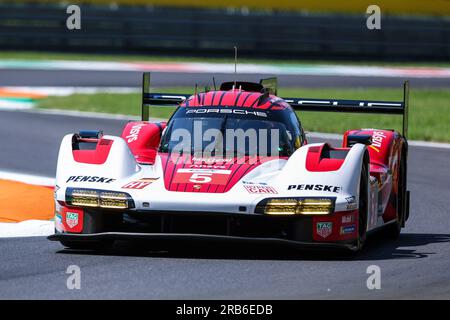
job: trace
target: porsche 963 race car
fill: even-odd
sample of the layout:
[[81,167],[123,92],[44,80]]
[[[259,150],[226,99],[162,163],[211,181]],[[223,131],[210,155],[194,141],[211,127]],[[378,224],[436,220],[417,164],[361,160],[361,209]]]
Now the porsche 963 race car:
[[[145,72],[143,82],[142,121],[128,121],[121,136],[103,135],[102,131],[83,131],[65,136],[61,142],[57,168],[55,198],[55,234],[48,239],[59,241],[66,247],[93,249],[110,245],[116,240],[138,239],[151,241],[158,239],[195,239],[203,241],[239,241],[260,243],[276,243],[305,248],[341,248],[357,252],[363,247],[367,234],[384,227],[389,235],[397,238],[409,215],[409,193],[407,189],[407,143],[408,81],[404,86],[404,98],[401,102],[353,100],[291,98],[278,98],[276,78],[264,79],[258,83],[244,82],[224,82],[220,88],[192,94],[150,93],[150,74]],[[403,116],[403,133],[386,129],[362,129],[345,131],[341,148],[325,143],[309,143],[296,111],[383,113]],[[149,123],[150,105],[179,106],[167,122]]]

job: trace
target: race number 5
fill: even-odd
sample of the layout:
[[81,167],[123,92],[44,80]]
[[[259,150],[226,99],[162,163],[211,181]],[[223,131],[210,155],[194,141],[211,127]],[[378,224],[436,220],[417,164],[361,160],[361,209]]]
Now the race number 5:
[[178,169],[172,182],[173,183],[184,183],[205,184],[207,183],[221,185],[226,185],[231,172],[231,170],[218,170],[185,168]]
[[194,183],[210,183],[212,180],[212,173],[193,173],[190,178],[189,181],[189,182]]

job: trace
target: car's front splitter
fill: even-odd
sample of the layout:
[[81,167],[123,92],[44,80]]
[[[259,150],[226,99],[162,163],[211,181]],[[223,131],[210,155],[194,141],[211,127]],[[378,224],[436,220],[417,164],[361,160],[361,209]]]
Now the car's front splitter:
[[199,234],[162,233],[140,233],[118,232],[102,232],[104,233],[82,234],[58,233],[47,237],[52,241],[72,241],[77,242],[107,240],[144,240],[149,241],[154,240],[186,241],[204,241],[209,244],[214,243],[244,244],[267,245],[278,245],[296,249],[319,249],[344,250],[356,251],[357,248],[354,244],[342,242],[303,242],[284,239],[274,238],[241,237],[237,236]]

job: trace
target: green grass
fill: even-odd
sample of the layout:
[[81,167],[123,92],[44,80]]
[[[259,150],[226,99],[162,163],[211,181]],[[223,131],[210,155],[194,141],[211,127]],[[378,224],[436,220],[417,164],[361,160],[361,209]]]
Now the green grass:
[[[131,62],[135,61],[152,62],[212,62],[233,63],[234,54],[231,48],[229,58],[200,57],[186,56],[182,57],[178,56],[148,55],[120,55],[110,54],[68,53],[25,51],[4,51],[0,52],[0,60],[68,60],[91,61],[118,61]],[[286,60],[264,59],[248,58],[242,54],[239,59],[240,63],[282,64],[314,64],[312,65],[325,64],[356,65],[385,66],[415,66],[438,67],[450,67],[450,63],[445,61],[439,62],[394,62],[372,61],[349,61],[327,60],[302,60],[298,59]]]
[[[412,89],[410,99],[409,134],[409,138],[415,140],[450,142],[450,90],[436,89]],[[67,97],[50,97],[40,100],[38,104],[38,108],[51,108],[134,115],[140,115],[141,94],[95,94],[91,95],[75,94]],[[305,130],[310,131],[337,133],[342,133],[347,129],[372,127],[401,129],[401,117],[397,116],[352,114],[300,112],[299,115]],[[398,89],[314,89],[290,89],[280,90],[279,95],[289,97],[352,99],[365,99],[402,101],[402,92]],[[153,107],[150,113],[152,117],[163,118],[168,118],[174,109],[170,108]],[[193,88],[169,88],[163,92],[184,93],[191,93]]]

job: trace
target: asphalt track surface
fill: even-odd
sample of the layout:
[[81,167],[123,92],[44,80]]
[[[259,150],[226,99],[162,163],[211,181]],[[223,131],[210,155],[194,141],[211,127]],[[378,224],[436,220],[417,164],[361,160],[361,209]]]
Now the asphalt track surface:
[[[450,298],[450,225],[448,199],[450,192],[450,150],[411,147],[409,158],[409,188],[412,194],[411,216],[399,239],[395,241],[383,239],[383,233],[370,237],[366,249],[359,255],[353,258],[328,252],[301,252],[272,247],[241,246],[229,248],[223,246],[205,247],[205,243],[179,243],[156,245],[149,250],[130,243],[119,243],[113,251],[98,254],[65,250],[60,244],[48,241],[44,237],[0,239],[0,298],[76,299],[80,298],[193,299],[305,299],[316,298],[329,299]],[[125,121],[63,116],[22,112],[0,111],[0,169],[46,175],[54,175],[59,143],[64,134],[82,129],[102,129],[107,133],[119,134]],[[78,265],[81,269],[81,290],[68,290],[66,286],[67,277],[66,270],[69,265]],[[381,290],[367,290],[367,268],[372,264],[381,268]]]
[[[98,87],[141,87],[141,72],[135,71],[89,71],[67,70],[39,70],[17,69],[5,69],[0,71],[0,86],[75,86]],[[405,79],[393,77],[340,76],[310,75],[279,75],[279,87],[306,87],[310,88],[321,87],[325,88],[348,87],[352,88],[359,87],[376,87],[401,88]],[[214,76],[218,84],[224,81],[235,81],[235,76],[231,74],[186,73],[174,73],[152,72],[152,86],[194,86],[197,82],[198,86],[212,86]],[[450,78],[410,78],[411,88],[450,88]],[[269,75],[247,74],[239,74],[239,80],[246,81],[257,81],[262,78],[267,78]]]

